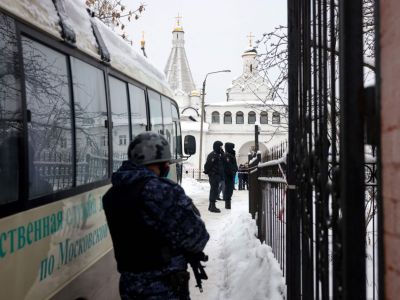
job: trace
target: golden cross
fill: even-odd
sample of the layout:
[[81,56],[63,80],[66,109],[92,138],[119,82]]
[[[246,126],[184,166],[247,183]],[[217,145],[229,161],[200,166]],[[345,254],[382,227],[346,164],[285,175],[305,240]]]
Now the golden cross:
[[251,32],[250,33],[247,37],[249,38],[249,46],[252,47],[252,38],[256,36],[253,36]]
[[177,25],[179,28],[180,24],[180,19],[182,19],[182,16],[179,15],[179,12],[177,17],[175,17],[177,20]]

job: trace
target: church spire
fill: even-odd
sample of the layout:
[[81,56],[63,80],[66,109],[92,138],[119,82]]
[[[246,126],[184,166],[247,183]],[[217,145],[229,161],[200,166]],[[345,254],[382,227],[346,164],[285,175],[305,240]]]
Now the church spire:
[[250,34],[246,36],[249,38],[249,49],[246,49],[242,55],[243,61],[243,74],[250,75],[250,74],[254,74],[256,70],[258,64],[256,59],[257,53],[257,52],[254,47],[253,49],[252,42],[252,38],[254,38],[254,37],[251,32],[250,33]]
[[254,37],[251,32],[250,33],[247,37],[249,38],[249,47],[252,48],[253,47],[252,44],[252,38],[254,38]]
[[179,12],[177,17],[175,17],[177,21],[177,23],[175,29],[172,31],[176,32],[179,31],[177,32],[182,31],[183,33],[183,29],[180,23],[180,21],[182,18],[183,17],[179,15]]
[[140,42],[141,44],[141,49],[143,52],[143,54],[146,58],[147,56],[145,49],[145,44],[144,31],[142,31],[142,38]]
[[181,21],[182,17],[178,13],[176,25],[172,33],[173,40],[172,41],[172,47],[164,72],[166,75],[167,80],[174,91],[179,90],[184,92],[189,95],[195,88],[195,87],[191,72],[187,58],[184,46],[185,41],[184,38],[184,33]]

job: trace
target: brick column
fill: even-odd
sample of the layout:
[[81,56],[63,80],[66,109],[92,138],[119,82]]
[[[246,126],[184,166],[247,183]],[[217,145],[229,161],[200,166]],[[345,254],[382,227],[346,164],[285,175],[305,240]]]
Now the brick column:
[[400,0],[381,0],[380,5],[381,63],[381,129],[382,163],[383,197],[384,231],[385,273],[385,289],[386,299],[399,299],[400,295]]

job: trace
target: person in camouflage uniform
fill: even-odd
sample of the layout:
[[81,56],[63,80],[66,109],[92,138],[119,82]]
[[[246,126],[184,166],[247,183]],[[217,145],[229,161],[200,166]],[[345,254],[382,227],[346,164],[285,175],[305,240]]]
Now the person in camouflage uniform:
[[138,135],[130,144],[128,148],[128,160],[123,162],[122,166],[112,176],[112,186],[103,198],[103,205],[113,243],[115,256],[118,270],[121,274],[119,287],[122,300],[135,299],[190,299],[188,286],[189,276],[186,264],[200,255],[209,239],[209,235],[197,209],[181,187],[176,183],[166,178],[169,168],[169,163],[171,159],[170,148],[165,138],[157,133],[147,132]]

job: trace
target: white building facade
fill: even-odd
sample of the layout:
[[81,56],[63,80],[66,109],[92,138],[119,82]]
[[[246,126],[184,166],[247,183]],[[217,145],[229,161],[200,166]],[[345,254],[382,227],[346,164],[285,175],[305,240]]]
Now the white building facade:
[[[201,169],[203,167],[207,156],[212,150],[213,143],[217,140],[234,143],[237,156],[237,160],[239,164],[247,162],[249,153],[255,150],[255,125],[259,125],[259,151],[266,152],[268,148],[286,139],[287,135],[287,105],[267,99],[268,87],[264,80],[257,71],[257,51],[251,48],[242,53],[243,71],[241,75],[232,81],[232,85],[226,91],[227,98],[220,102],[205,104],[205,114],[203,130],[203,140]],[[184,137],[189,134],[195,136],[197,145],[196,155],[188,159],[187,164],[193,168],[199,168],[200,130],[200,94],[195,88],[184,48],[184,33],[182,28],[179,24],[173,31],[173,47],[165,71],[167,79],[175,93],[180,108],[182,129],[182,136]]]

